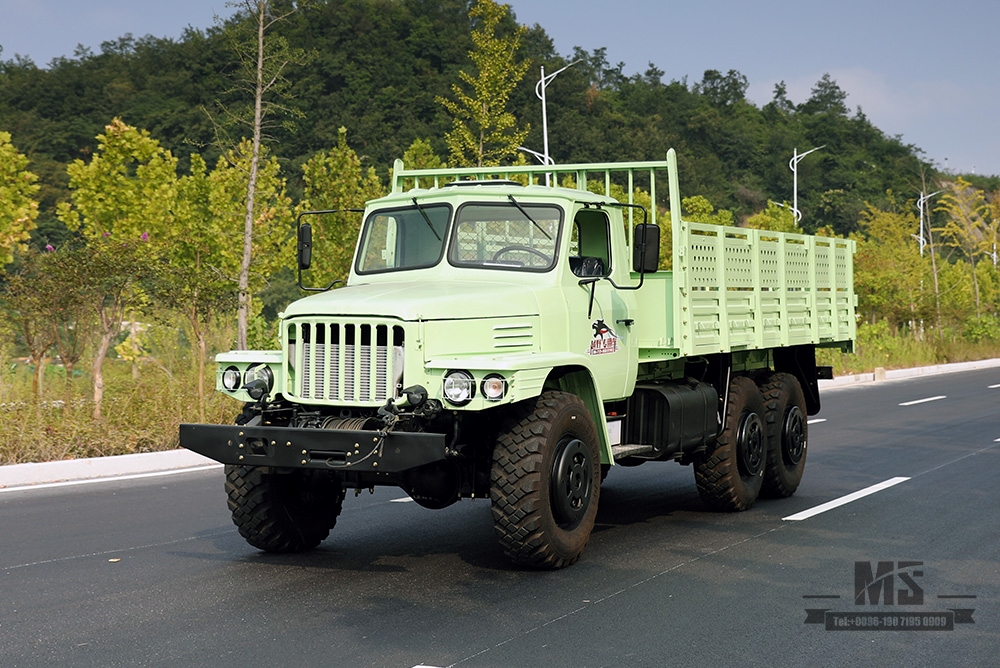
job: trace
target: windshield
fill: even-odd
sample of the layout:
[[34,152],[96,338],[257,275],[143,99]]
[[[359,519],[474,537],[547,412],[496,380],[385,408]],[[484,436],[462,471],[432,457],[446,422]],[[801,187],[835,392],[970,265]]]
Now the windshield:
[[383,272],[430,267],[438,264],[443,254],[448,221],[451,210],[449,206],[439,204],[414,206],[390,210],[373,211],[365,222],[356,268],[359,274]]
[[486,268],[506,268],[533,271],[546,271],[554,267],[562,212],[557,206],[526,204],[513,202],[502,204],[468,204],[460,207],[453,230],[448,261],[453,265]]

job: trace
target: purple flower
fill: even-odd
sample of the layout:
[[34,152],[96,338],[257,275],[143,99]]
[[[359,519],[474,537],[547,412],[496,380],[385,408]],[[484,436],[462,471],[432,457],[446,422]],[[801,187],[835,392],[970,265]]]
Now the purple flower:
[[107,238],[111,236],[111,233],[109,232],[104,232],[102,236],[105,238]]
[[51,252],[55,250],[55,248],[54,246],[50,244],[46,244],[45,249],[47,252]]
[[148,233],[149,232],[143,232],[140,237],[141,240],[144,241],[148,241],[149,236]]

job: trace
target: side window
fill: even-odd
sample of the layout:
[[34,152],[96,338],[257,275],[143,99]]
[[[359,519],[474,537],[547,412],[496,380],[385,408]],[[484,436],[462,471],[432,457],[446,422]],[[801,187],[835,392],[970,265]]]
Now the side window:
[[601,210],[584,210],[578,212],[574,219],[570,243],[569,259],[572,272],[576,275],[583,277],[606,276],[611,270],[610,238],[608,217]]

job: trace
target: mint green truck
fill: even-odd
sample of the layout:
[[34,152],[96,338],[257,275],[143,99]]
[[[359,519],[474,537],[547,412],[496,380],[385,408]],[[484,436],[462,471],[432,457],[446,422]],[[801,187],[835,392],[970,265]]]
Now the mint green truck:
[[[348,491],[395,485],[425,508],[440,509],[462,499],[489,499],[498,542],[511,561],[531,568],[562,568],[579,560],[595,523],[602,481],[612,466],[671,461],[693,466],[698,492],[709,510],[743,511],[760,496],[785,497],[796,492],[807,457],[807,418],[821,409],[817,380],[832,370],[816,366],[816,348],[852,349],[856,331],[852,241],[682,221],[675,154],[671,150],[661,162],[408,170],[397,160],[391,194],[367,203],[346,287],[308,281],[321,252],[322,211],[302,215],[298,225],[299,284],[313,293],[290,304],[280,317],[281,350],[228,352],[217,356],[217,390],[244,404],[234,425],[181,424],[180,444],[225,464],[225,487],[234,522],[250,545],[269,552],[312,550],[330,534]],[[671,270],[659,270],[662,240],[654,206],[639,206],[637,192],[661,201],[664,178],[669,194]]]

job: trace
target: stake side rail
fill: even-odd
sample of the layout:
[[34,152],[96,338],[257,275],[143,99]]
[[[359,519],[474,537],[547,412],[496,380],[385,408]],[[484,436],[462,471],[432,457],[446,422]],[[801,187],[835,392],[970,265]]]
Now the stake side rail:
[[674,340],[681,356],[808,344],[825,345],[852,341],[856,337],[855,298],[851,261],[857,245],[853,240],[818,237],[681,221],[679,243],[674,248],[673,282],[675,303]]

